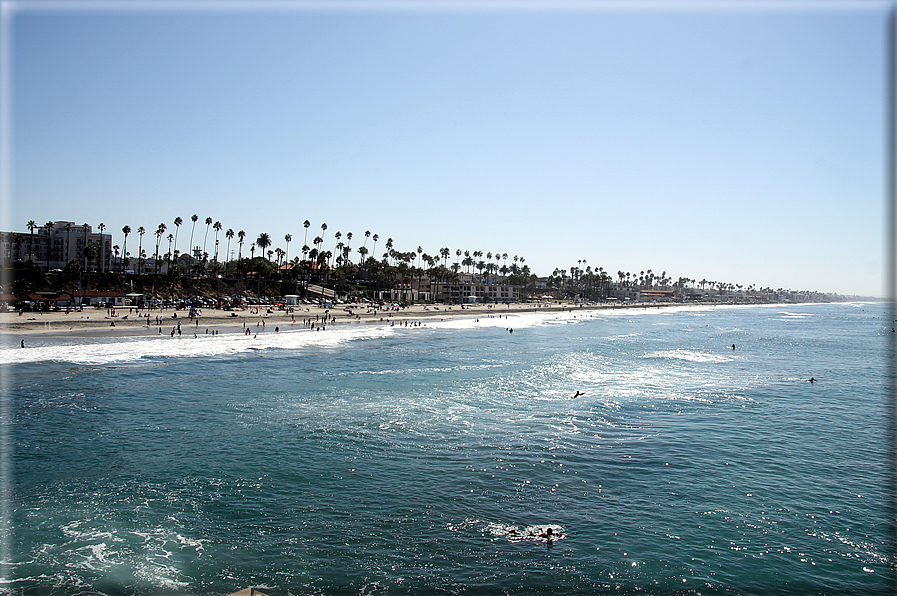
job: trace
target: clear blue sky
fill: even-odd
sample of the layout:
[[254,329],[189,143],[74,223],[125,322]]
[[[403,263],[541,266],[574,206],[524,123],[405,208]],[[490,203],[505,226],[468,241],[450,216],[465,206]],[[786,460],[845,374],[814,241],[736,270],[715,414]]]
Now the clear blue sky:
[[608,271],[644,271],[740,284],[883,296],[884,258],[884,52],[886,3],[772,5],[763,10],[725,3],[620,5],[581,3],[554,10],[548,5],[371,5],[339,9],[289,2],[254,11],[248,4],[172,3],[169,10],[135,10],[133,4],[45,5],[25,1],[8,7],[11,171],[4,229],[25,230],[27,220],[105,223],[120,246],[124,224],[149,230],[182,216],[177,249],[187,251],[192,213],[200,217],[194,244],[202,242],[207,215],[252,239],[266,231],[284,249],[284,234],[292,234],[290,257],[300,254],[306,220],[311,220],[308,243],[326,222],[325,247],[333,248],[335,231],[354,233],[352,247],[360,246],[366,230],[379,235],[378,257],[388,236],[399,251],[444,248],[520,255],[539,276],[585,262]]

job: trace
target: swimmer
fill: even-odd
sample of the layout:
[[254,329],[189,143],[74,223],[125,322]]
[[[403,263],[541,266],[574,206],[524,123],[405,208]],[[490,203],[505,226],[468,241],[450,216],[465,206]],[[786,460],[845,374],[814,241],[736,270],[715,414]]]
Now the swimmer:
[[736,348],[736,346],[733,342],[732,347],[733,350],[737,349]]
[[569,399],[575,399],[581,396],[585,395],[584,392],[581,392],[577,390],[574,396],[573,396]]
[[818,382],[815,380],[816,379],[812,377],[808,379],[808,382],[813,383]]
[[25,347],[25,343],[23,338],[21,341],[21,347],[23,348]]
[[538,537],[545,538],[549,541],[553,539],[554,535],[553,534],[553,529],[549,526],[546,531],[538,535],[540,536]]

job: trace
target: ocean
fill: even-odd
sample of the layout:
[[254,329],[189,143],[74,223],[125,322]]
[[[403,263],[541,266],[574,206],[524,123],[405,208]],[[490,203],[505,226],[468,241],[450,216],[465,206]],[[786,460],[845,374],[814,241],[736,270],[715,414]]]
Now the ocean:
[[0,592],[27,595],[223,595],[251,585],[273,596],[308,594],[877,594],[891,591],[886,474],[886,345],[893,325],[883,304],[844,304],[694,307],[526,314],[426,322],[420,327],[345,324],[319,332],[302,329],[198,337],[29,338],[29,347],[0,349],[6,393],[8,520],[12,524]]

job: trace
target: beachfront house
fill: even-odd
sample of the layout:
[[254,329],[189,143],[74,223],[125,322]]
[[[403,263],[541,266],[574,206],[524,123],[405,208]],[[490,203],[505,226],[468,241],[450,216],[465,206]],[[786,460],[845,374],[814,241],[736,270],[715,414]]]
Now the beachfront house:
[[49,310],[53,308],[63,308],[69,305],[71,298],[69,293],[65,292],[37,292],[28,294],[28,300],[40,306],[40,310]]
[[672,302],[675,298],[673,290],[666,290],[646,289],[640,291],[640,301]]
[[641,294],[639,289],[631,286],[615,286],[611,292],[611,296],[621,301],[630,301],[634,302],[639,300]]
[[107,306],[122,307],[126,306],[126,293],[115,291],[87,291],[79,290],[75,292],[75,303],[80,305],[93,306],[105,305]]

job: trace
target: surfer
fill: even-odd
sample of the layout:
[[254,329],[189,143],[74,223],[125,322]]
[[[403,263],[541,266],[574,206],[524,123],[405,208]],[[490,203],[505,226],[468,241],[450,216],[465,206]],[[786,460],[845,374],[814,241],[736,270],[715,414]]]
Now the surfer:
[[732,347],[733,350],[737,349],[736,348],[736,346],[733,342]]
[[23,348],[25,347],[25,343],[23,338],[21,341],[21,347]]
[[815,380],[816,379],[812,377],[808,379],[808,382],[813,383],[818,382]]
[[[577,390],[574,396],[571,397],[571,399],[575,399],[581,396],[585,395],[584,392],[579,392],[581,391]],[[549,529],[550,531],[550,528]]]

